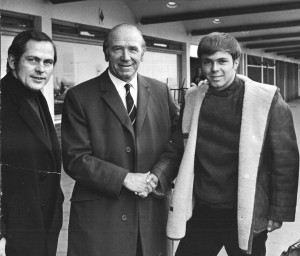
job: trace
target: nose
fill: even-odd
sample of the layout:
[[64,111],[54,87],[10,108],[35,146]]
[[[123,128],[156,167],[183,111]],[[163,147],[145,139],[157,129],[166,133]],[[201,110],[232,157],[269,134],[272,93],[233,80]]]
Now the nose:
[[39,72],[43,73],[45,71],[45,67],[42,61],[41,61],[36,64],[36,68],[35,68],[37,72]]
[[217,71],[219,68],[219,66],[217,62],[213,62],[212,65],[212,69],[213,71]]
[[128,49],[125,48],[123,51],[122,58],[124,60],[130,60],[130,55]]

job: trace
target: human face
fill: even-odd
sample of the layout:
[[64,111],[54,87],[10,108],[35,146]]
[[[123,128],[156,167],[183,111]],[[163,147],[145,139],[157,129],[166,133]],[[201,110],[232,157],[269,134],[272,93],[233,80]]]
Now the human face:
[[51,42],[45,41],[39,41],[29,40],[26,45],[25,50],[20,59],[19,63],[15,63],[15,60],[13,56],[9,56],[8,60],[13,74],[17,79],[21,81],[24,86],[31,90],[37,91],[42,89],[47,83],[53,71],[54,61],[54,51],[53,46]]
[[128,27],[121,27],[115,31],[113,31],[109,38],[108,44],[108,48],[106,54],[107,61],[109,61],[109,69],[112,74],[116,77],[126,82],[130,82],[136,73],[141,62],[143,57],[144,52],[142,48],[142,37],[138,31],[134,28]]
[[238,59],[234,61],[231,55],[227,52],[222,51],[218,51],[211,55],[204,54],[201,58],[201,62],[202,70],[210,85],[217,90],[222,90],[226,88],[231,84],[234,79],[236,72],[236,68],[238,67],[239,61]]

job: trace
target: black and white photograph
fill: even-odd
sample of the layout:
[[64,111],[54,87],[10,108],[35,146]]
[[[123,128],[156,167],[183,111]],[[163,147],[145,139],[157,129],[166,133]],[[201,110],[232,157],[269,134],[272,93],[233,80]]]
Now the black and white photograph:
[[0,187],[0,256],[300,256],[300,196],[299,181],[300,109],[300,0],[15,0],[0,0]]

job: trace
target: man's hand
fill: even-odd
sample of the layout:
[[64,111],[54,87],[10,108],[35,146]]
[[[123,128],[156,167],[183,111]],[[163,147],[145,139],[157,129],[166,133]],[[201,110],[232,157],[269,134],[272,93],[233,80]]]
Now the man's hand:
[[146,180],[150,172],[146,173],[128,173],[125,178],[123,184],[129,190],[134,192],[142,197],[146,197],[152,191],[152,187]]
[[0,241],[0,256],[6,256],[5,249],[6,243],[6,239],[4,238],[3,237]]
[[155,192],[155,190],[158,184],[158,178],[153,174],[149,174],[146,179],[146,183],[151,186],[151,191],[147,193],[148,192],[144,192],[138,193],[139,196],[143,198],[147,197],[149,193],[154,192]]
[[268,222],[267,231],[270,232],[271,232],[277,229],[281,228],[282,224],[282,222],[280,222],[269,220]]
[[153,174],[149,174],[146,179],[146,182],[151,186],[152,190],[155,190],[158,185],[158,180],[157,176]]

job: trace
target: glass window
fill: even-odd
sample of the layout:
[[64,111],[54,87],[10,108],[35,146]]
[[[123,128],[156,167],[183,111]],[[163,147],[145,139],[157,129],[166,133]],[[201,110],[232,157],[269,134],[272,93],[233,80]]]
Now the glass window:
[[270,84],[274,85],[274,77],[275,75],[274,68],[272,69],[273,68],[264,67],[264,83],[266,84]]
[[258,67],[248,66],[248,77],[253,80],[257,82],[262,82],[261,79],[261,67]]
[[6,74],[6,66],[8,54],[8,49],[12,42],[14,38],[13,36],[2,36],[1,39],[1,78],[3,78]]
[[173,54],[153,52],[145,52],[144,57],[139,69],[139,73],[146,76],[156,79],[168,84],[171,89],[178,89],[178,58],[177,54]]
[[269,84],[270,84],[274,85],[275,81],[274,82],[275,72],[275,61],[272,59],[267,58],[263,58],[263,79],[264,83]]
[[260,82],[267,84],[270,84],[274,85],[275,83],[275,60],[256,56],[248,55],[247,58],[247,65],[248,77],[255,81]]
[[87,80],[95,77],[102,73],[107,67],[107,63],[105,60],[102,46],[98,45],[90,45],[66,42],[55,41],[55,43],[57,48],[58,60],[55,66],[54,71],[54,93],[55,111],[56,119],[60,119],[62,108],[64,98],[67,90],[76,85]]
[[247,58],[247,73],[249,78],[253,80],[258,82],[262,82],[262,62],[262,58],[257,56],[248,55]]
[[248,55],[247,59],[248,61],[248,65],[261,66],[262,62],[261,57],[256,56]]

